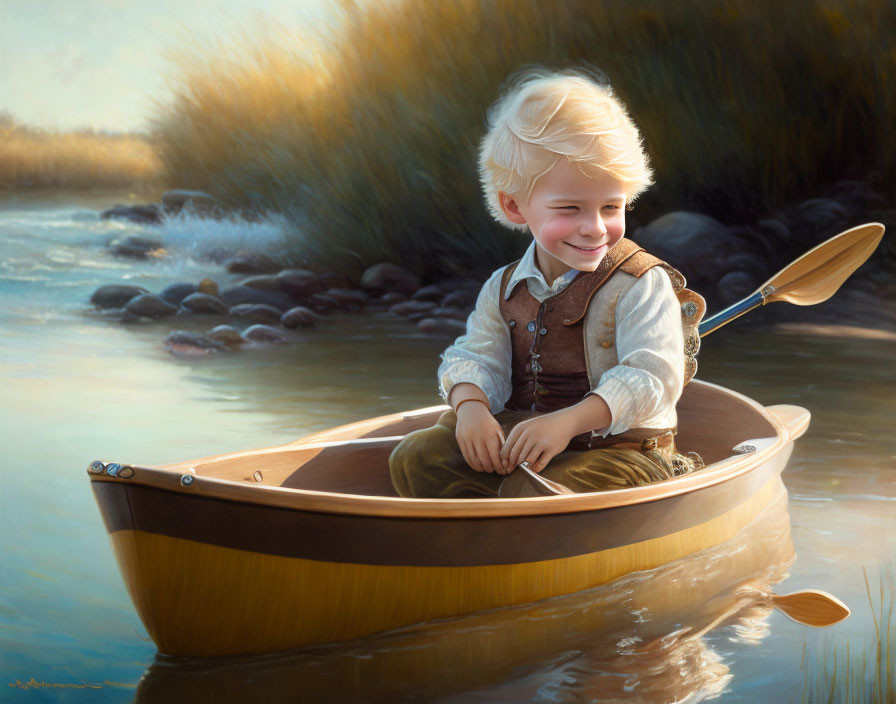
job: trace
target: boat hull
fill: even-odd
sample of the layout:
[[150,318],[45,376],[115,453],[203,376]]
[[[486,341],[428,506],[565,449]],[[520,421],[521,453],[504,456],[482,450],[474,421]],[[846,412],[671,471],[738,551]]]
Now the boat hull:
[[350,639],[415,623],[487,609],[527,603],[604,584],[630,572],[650,569],[730,539],[784,492],[780,477],[793,445],[789,443],[761,463],[729,480],[654,501],[557,514],[466,517],[447,520],[381,515],[356,516],[261,505],[119,482],[92,482],[128,591],[149,633],[163,654],[212,656],[275,651],[319,643]]

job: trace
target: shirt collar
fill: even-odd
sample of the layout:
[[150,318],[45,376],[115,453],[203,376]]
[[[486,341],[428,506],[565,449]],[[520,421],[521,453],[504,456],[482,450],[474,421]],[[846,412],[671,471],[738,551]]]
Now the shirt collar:
[[549,286],[537,265],[535,240],[533,239],[509,280],[504,295],[505,301],[509,298],[516,285],[521,281],[526,280],[530,290],[533,294],[540,291],[546,294],[554,295],[564,289],[580,272],[575,269],[571,269],[556,279],[553,284]]

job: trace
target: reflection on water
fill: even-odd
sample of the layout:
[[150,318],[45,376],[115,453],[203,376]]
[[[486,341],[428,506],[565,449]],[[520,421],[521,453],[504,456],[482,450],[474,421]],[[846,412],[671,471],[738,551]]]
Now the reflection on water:
[[782,488],[777,498],[761,515],[732,540],[653,570],[633,574],[598,588],[523,606],[497,610],[411,627],[343,644],[259,657],[207,660],[158,657],[138,687],[137,702],[193,702],[199,693],[213,701],[414,701],[490,701],[637,701],[642,702],[699,701],[722,693],[732,676],[723,656],[708,645],[705,636],[714,629],[727,628],[731,638],[743,643],[757,643],[768,634],[767,619],[770,608],[759,595],[783,578],[794,558],[786,493]]
[[[171,260],[139,262],[114,259],[103,248],[106,238],[147,228],[98,220],[96,208],[70,207],[0,212],[0,366],[4,403],[0,405],[0,443],[5,453],[0,475],[0,542],[4,551],[0,593],[0,687],[16,680],[100,684],[101,689],[7,691],[13,701],[128,702],[138,681],[140,700],[325,701],[377,698],[383,701],[569,701],[616,697],[627,702],[708,697],[722,689],[724,704],[799,701],[804,685],[801,650],[825,637],[858,651],[875,645],[862,568],[875,575],[896,560],[896,435],[893,431],[893,342],[782,334],[742,318],[703,341],[698,377],[735,389],[766,404],[791,403],[810,409],[813,423],[797,444],[782,478],[790,493],[790,533],[785,509],[757,524],[751,541],[743,534],[715,551],[596,590],[531,605],[426,625],[342,645],[249,660],[176,662],[160,659],[130,603],[87,480],[84,466],[99,456],[147,465],[287,443],[309,432],[373,416],[436,404],[435,372],[445,339],[424,337],[403,321],[359,314],[325,319],[319,330],[298,332],[292,344],[203,359],[172,359],[160,342],[186,319],[125,327],[84,316],[89,296],[98,285],[124,281],[157,290],[171,282],[211,276],[225,287],[238,278],[192,255],[209,245],[199,239],[236,236],[179,223],[164,232]],[[853,609],[851,618],[819,633],[791,622],[736,590],[751,581],[764,588],[781,580],[787,568],[792,573],[779,592],[818,588],[834,593]],[[799,557],[791,566],[790,534]]]

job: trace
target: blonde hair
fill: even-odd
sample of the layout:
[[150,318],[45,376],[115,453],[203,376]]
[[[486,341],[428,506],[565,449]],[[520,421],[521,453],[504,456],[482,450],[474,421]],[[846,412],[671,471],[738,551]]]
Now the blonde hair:
[[579,167],[584,175],[595,177],[607,172],[623,183],[628,206],[652,183],[653,174],[638,131],[622,104],[614,95],[602,73],[590,67],[570,68],[555,72],[543,67],[528,67],[509,77],[502,95],[490,108],[487,115],[487,130],[479,148],[479,173],[487,207],[497,222],[514,229],[525,230],[526,226],[509,221],[499,205],[498,190],[506,192],[517,198],[524,193],[523,202],[528,202],[537,179],[549,171],[564,156]]

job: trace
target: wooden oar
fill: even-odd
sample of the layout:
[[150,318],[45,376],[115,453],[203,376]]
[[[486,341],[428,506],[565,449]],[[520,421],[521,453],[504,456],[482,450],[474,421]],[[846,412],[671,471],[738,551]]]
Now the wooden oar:
[[840,622],[850,615],[850,609],[842,602],[831,594],[818,590],[809,589],[784,595],[780,595],[769,592],[764,593],[760,592],[767,601],[795,622],[816,627],[824,627]]
[[879,244],[886,228],[880,223],[868,223],[847,230],[814,247],[773,276],[754,293],[702,322],[698,327],[701,338],[756,307],[775,301],[783,301],[804,306],[817,304],[830,298],[850,275],[869,258]]

